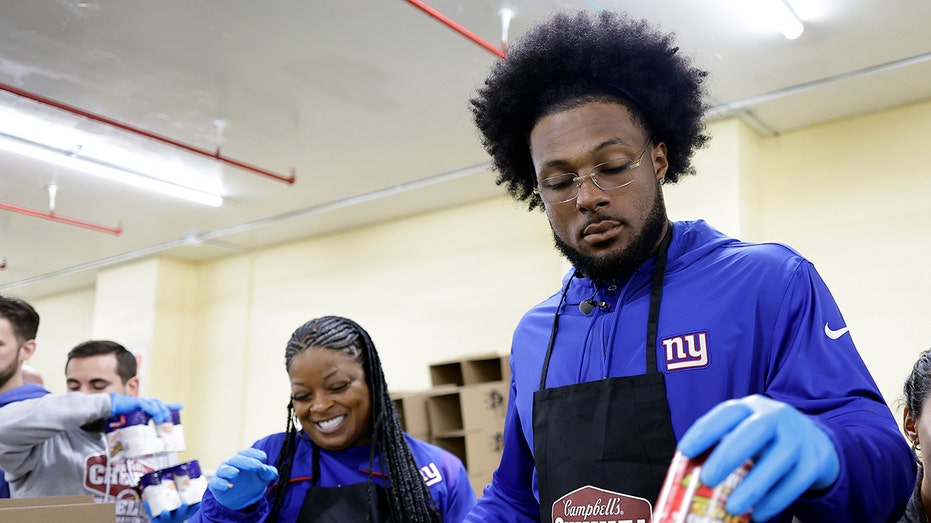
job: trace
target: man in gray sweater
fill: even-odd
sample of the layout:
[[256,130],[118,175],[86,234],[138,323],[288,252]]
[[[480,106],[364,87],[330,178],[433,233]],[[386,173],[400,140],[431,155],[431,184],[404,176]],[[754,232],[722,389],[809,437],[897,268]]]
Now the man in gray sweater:
[[[143,523],[149,521],[138,494],[133,488],[126,468],[118,466],[110,461],[104,430],[106,418],[140,409],[148,413],[158,423],[170,418],[170,409],[161,400],[140,398],[135,356],[121,345],[111,341],[94,340],[80,344],[69,353],[66,365],[66,375],[69,394],[53,394],[8,404],[0,408],[0,468],[6,471],[12,497],[30,497],[92,494],[99,500],[116,501],[117,523]],[[134,472],[141,475],[157,468],[143,460],[133,461]]]

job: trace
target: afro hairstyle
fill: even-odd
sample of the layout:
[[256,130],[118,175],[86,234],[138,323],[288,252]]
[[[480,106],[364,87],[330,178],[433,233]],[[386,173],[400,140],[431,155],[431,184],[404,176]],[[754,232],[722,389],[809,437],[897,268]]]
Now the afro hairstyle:
[[525,33],[508,51],[508,55],[494,65],[489,75],[469,103],[484,146],[498,172],[496,184],[505,186],[509,194],[518,201],[527,201],[530,210],[543,205],[533,192],[536,181],[529,146],[529,136],[536,123],[544,116],[593,101],[616,102],[628,108],[635,120],[655,142],[664,142],[667,148],[668,169],[665,176],[667,183],[674,183],[683,175],[694,174],[691,158],[695,150],[707,142],[702,116],[707,108],[701,84],[707,72],[692,66],[691,61],[681,55],[673,44],[673,35],[660,32],[644,20],[635,20],[623,14],[605,11],[594,14],[585,10],[577,14],[558,13]]

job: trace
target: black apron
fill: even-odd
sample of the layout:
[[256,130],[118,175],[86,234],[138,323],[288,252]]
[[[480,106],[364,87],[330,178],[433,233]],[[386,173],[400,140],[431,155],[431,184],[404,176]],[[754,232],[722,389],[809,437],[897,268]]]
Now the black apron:
[[379,485],[373,485],[374,499],[369,498],[368,483],[358,483],[336,487],[316,487],[316,479],[320,477],[320,449],[312,443],[312,484],[304,498],[296,523],[343,523],[352,522],[389,523],[393,522],[386,489]]
[[[656,366],[656,339],[667,252],[672,232],[670,223],[658,251],[653,277],[648,317],[646,353],[646,374],[613,378],[553,388],[544,387],[554,343],[561,301],[557,308],[541,374],[540,389],[534,393],[533,410],[534,452],[540,499],[541,522],[552,522],[554,503],[560,501],[560,510],[579,506],[581,500],[572,500],[572,494],[599,500],[592,505],[597,510],[621,510],[613,505],[617,502],[628,514],[650,512],[657,498],[676,446],[666,395],[665,376]],[[621,499],[607,507],[604,494],[619,494]],[[563,292],[563,301],[571,281],[571,277]]]
[[373,523],[389,523],[393,522],[388,502],[386,489],[378,485],[373,486],[376,496],[375,502],[371,508],[371,518],[367,510],[370,504],[368,493],[368,485],[364,483],[358,483],[339,487],[311,487],[306,494],[296,523],[363,523],[367,521]]

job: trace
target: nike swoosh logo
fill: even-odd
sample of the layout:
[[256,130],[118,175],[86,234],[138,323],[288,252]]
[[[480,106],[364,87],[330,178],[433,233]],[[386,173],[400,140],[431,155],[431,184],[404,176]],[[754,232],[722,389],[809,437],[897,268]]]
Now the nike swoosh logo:
[[839,338],[848,332],[849,328],[845,326],[845,327],[835,330],[830,328],[826,321],[824,328],[824,332],[827,337],[833,340],[835,340]]

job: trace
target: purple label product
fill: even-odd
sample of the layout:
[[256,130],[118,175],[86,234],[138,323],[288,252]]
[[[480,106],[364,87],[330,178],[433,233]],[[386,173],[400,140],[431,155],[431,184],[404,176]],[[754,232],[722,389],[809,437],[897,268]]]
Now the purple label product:
[[149,511],[153,517],[167,511],[177,510],[182,504],[174,479],[171,474],[166,471],[156,471],[143,475],[140,479],[139,487],[142,493],[143,500],[147,502]]
[[180,499],[186,504],[191,505],[200,502],[207,487],[206,477],[202,476],[198,461],[194,460],[188,462],[182,463],[167,470],[172,474]]
[[162,423],[156,424],[155,426],[158,437],[162,439],[165,447],[165,452],[181,452],[186,449],[183,428],[180,422],[180,414],[178,409],[171,409],[171,418]]
[[140,409],[108,418],[106,424],[107,440],[111,458],[129,458],[155,454],[164,451],[165,445],[158,437],[154,423],[149,415]]

